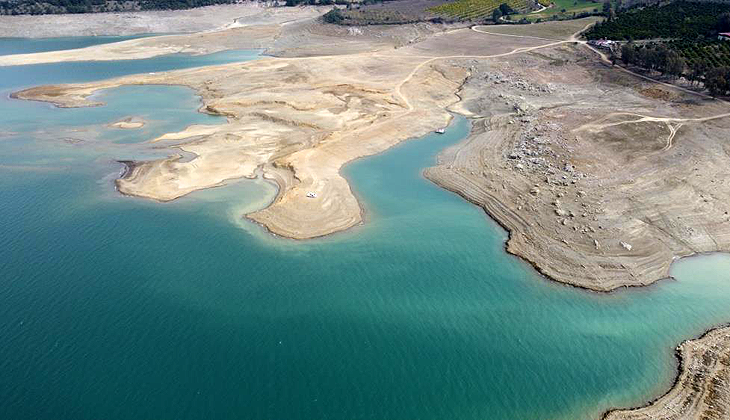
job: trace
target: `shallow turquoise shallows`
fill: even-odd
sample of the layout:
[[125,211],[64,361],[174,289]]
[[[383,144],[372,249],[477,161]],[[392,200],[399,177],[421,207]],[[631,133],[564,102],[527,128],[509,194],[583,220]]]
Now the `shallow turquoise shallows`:
[[[457,118],[446,133],[409,141],[383,154],[355,161],[343,170],[366,209],[366,224],[330,237],[303,242],[274,238],[240,216],[266,204],[276,191],[264,181],[242,181],[165,204],[117,195],[112,185],[122,166],[114,160],[158,156],[168,152],[153,149],[144,141],[193,123],[222,124],[225,120],[195,112],[201,103],[187,88],[135,86],[102,93],[107,106],[91,109],[56,109],[47,104],[1,99],[0,105],[0,419],[127,420],[131,419],[412,420],[591,419],[609,407],[639,404],[668,388],[675,374],[674,345],[730,318],[730,257],[717,255],[682,260],[672,268],[676,278],[645,288],[600,295],[557,284],[537,275],[531,267],[504,252],[505,233],[476,207],[424,180],[421,169],[433,164],[437,152],[467,136],[468,122]],[[3,97],[16,88],[43,83],[98,79],[111,75],[185,67],[192,63],[184,55],[137,61],[54,65],[0,68]],[[105,125],[128,116],[143,116],[149,124],[140,130],[117,130]],[[195,66],[218,61],[221,56],[195,57]],[[83,40],[45,40],[55,48]],[[231,60],[254,58],[255,53],[228,53]]]

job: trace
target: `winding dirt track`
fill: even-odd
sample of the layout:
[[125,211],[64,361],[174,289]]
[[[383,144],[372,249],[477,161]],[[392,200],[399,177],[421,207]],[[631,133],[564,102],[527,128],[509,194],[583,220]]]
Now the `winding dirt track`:
[[[459,55],[432,57],[417,65],[410,74],[397,85],[395,89],[396,93],[405,104],[409,111],[414,109],[411,104],[401,91],[402,86],[409,82],[419,70],[425,66],[438,60],[455,59],[483,59],[498,58],[523,53],[567,43],[576,42],[575,37],[590,26],[587,26],[571,36],[569,39],[557,41],[550,39],[531,36],[508,35],[479,30],[476,25],[470,28],[475,32],[493,35],[537,39],[551,41],[550,43],[531,47],[521,47],[505,53],[489,55]],[[576,41],[583,43],[585,41]]]
[[[682,127],[683,123],[690,122],[703,122],[723,118],[730,117],[730,113],[719,114],[714,116],[699,118],[680,118],[658,117],[629,113],[615,113],[606,117],[623,114],[641,117],[636,120],[630,120],[604,124],[591,123],[578,128],[573,131],[580,131],[586,129],[602,129],[607,127],[628,124],[646,122],[665,122],[669,131],[669,134],[663,152],[671,149],[677,130]],[[509,53],[480,57],[487,58],[504,56],[522,52],[528,52],[535,49],[548,47],[565,43],[577,43],[585,46],[597,54],[604,63],[609,64],[622,71],[646,80],[688,93],[700,96],[706,98],[713,98],[708,95],[664,82],[659,81],[619,66],[614,66],[609,58],[601,51],[591,46],[585,41],[578,39],[578,36],[592,26],[592,22],[573,34],[566,40],[554,42],[540,46],[527,48],[518,48]],[[555,41],[551,39],[525,35],[521,35],[503,34],[482,30],[477,26],[473,26],[471,29],[476,32],[497,36],[503,36],[544,40],[549,41]],[[673,126],[672,123],[679,123]],[[414,74],[418,69],[416,67]]]

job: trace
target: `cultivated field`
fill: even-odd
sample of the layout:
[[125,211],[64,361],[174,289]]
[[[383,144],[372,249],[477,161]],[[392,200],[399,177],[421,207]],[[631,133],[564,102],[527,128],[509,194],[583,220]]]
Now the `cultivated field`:
[[464,20],[471,20],[482,19],[487,17],[491,17],[493,11],[504,3],[508,5],[516,11],[525,11],[529,8],[526,0],[459,0],[452,2],[428,9],[436,14]]

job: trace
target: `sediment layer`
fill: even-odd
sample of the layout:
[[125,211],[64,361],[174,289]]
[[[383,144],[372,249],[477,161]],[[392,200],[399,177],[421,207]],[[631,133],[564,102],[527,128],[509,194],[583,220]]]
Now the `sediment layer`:
[[604,414],[602,420],[652,420],[656,419],[673,420],[718,420],[730,418],[730,327],[724,327],[710,331],[698,339],[685,341],[677,347],[676,354],[679,361],[679,371],[673,387],[664,395],[643,407],[631,409],[611,410]]
[[[598,64],[595,53],[569,39],[554,41],[530,37],[491,35],[478,28],[453,30],[430,35],[427,28],[415,30],[412,44],[384,43],[385,33],[402,42],[405,28],[348,36],[314,23],[279,25],[277,37],[271,44],[282,55],[300,54],[292,58],[265,58],[252,62],[129,77],[84,84],[32,88],[15,94],[19,98],[39,100],[70,107],[99,105],[92,93],[125,84],[180,84],[196,89],[204,101],[203,111],[227,116],[228,125],[196,126],[160,137],[155,145],[175,147],[196,158],[183,160],[176,152],[164,159],[137,163],[117,185],[121,193],[167,201],[238,178],[255,176],[257,168],[280,185],[280,193],[272,205],[248,216],[278,235],[302,239],[329,234],[361,223],[362,209],[339,172],[343,164],[359,157],[380,152],[407,138],[420,136],[445,125],[450,119],[446,107],[472,118],[474,128],[467,141],[442,153],[438,167],[428,169],[425,176],[479,205],[512,233],[506,248],[557,281],[600,291],[648,284],[665,277],[674,258],[701,252],[730,250],[730,187],[727,183],[730,148],[723,140],[730,134],[730,116],[725,104],[702,100],[663,88]],[[341,37],[350,54],[324,56]],[[206,44],[231,37],[206,34]],[[313,44],[293,42],[311,37]],[[161,48],[168,42],[163,37],[156,45]]]
[[209,126],[192,126],[179,133],[169,133],[155,140],[156,146],[174,146],[197,157],[184,161],[176,154],[163,159],[137,163],[116,184],[121,193],[162,201],[173,200],[194,191],[221,185],[232,179],[256,176],[257,168],[262,168],[265,176],[279,182],[280,194],[272,205],[248,216],[278,235],[301,239],[319,236],[346,229],[362,221],[361,208],[338,170],[347,162],[362,156],[378,153],[407,138],[423,135],[447,124],[451,117],[445,108],[458,100],[454,93],[466,76],[466,70],[456,65],[425,65],[413,72],[424,60],[419,57],[390,55],[356,54],[341,60],[325,57],[302,59],[280,59],[266,58],[250,62],[164,73],[139,75],[85,84],[38,87],[16,93],[15,97],[49,102],[65,107],[100,105],[92,96],[100,90],[127,84],[180,84],[190,86],[202,95],[204,103],[203,111],[227,116],[228,124]]
[[329,7],[306,6],[290,7],[267,7],[261,2],[242,2],[235,4],[219,5],[183,10],[168,10],[70,14],[32,15],[0,16],[0,37],[41,38],[80,36],[115,36],[145,34],[169,34],[198,33],[245,26],[262,25],[295,21],[317,16],[327,12]]
[[[98,91],[123,85],[145,84],[184,85],[194,89],[203,97],[202,111],[227,116],[228,124],[212,126],[192,126],[179,133],[169,133],[154,140],[156,148],[173,147],[195,158],[183,160],[178,152],[163,159],[136,163],[116,184],[120,193],[164,201],[173,200],[197,190],[222,185],[233,179],[256,176],[258,170],[279,184],[279,194],[271,205],[247,216],[275,234],[300,239],[322,236],[354,226],[362,221],[362,210],[345,179],[339,173],[341,166],[356,158],[381,152],[403,140],[420,136],[446,125],[452,117],[445,109],[459,100],[455,93],[468,74],[466,61],[471,57],[492,57],[519,53],[553,44],[543,40],[517,39],[508,44],[494,42],[497,38],[467,29],[452,30],[434,35],[434,27],[426,25],[368,30],[350,34],[349,29],[318,24],[311,21],[280,25],[269,47],[282,56],[297,55],[291,58],[264,58],[250,62],[161,73],[153,73],[84,84],[36,87],[12,94],[17,98],[49,102],[62,107],[100,106],[93,96]],[[69,57],[48,57],[42,53],[23,56],[0,57],[0,64],[86,59],[90,51],[81,49],[63,53]],[[223,42],[243,36],[238,31],[258,31],[254,26],[198,35],[198,42],[216,49]],[[148,40],[153,50],[168,48],[171,43],[169,36]],[[120,55],[129,49],[128,42],[105,47],[109,52],[121,47]],[[187,48],[191,35],[174,40]],[[334,45],[341,50],[339,55],[325,55]],[[104,51],[97,59],[105,59],[111,56]],[[146,44],[141,53],[148,53]]]
[[668,276],[671,263],[676,258],[701,252],[730,251],[730,185],[726,182],[730,165],[730,148],[724,140],[730,133],[730,115],[725,104],[695,98],[669,90],[662,101],[655,99],[656,86],[598,64],[583,46],[564,45],[530,54],[509,57],[500,62],[474,62],[472,75],[459,93],[463,100],[453,108],[473,117],[473,129],[468,139],[441,154],[438,166],[425,170],[426,177],[480,206],[511,233],[506,250],[527,260],[543,273],[557,281],[597,291],[609,291],[620,287],[646,285]]

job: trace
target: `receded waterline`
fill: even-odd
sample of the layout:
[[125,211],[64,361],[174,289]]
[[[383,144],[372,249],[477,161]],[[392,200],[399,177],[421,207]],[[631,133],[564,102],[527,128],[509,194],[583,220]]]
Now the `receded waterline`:
[[[310,241],[263,240],[234,227],[230,220],[268,194],[262,180],[236,182],[226,187],[201,191],[167,204],[127,198],[100,200],[97,179],[109,173],[107,162],[131,144],[53,143],[30,128],[26,139],[0,141],[0,164],[66,165],[62,172],[28,172],[22,177],[0,176],[0,334],[5,338],[0,350],[0,400],[9,418],[56,418],[59,410],[78,418],[135,418],[308,419],[335,418],[511,419],[518,418],[562,419],[595,418],[607,407],[636,405],[664,391],[674,377],[674,345],[730,318],[730,258],[722,255],[680,260],[671,269],[677,281],[605,295],[586,292],[545,281],[529,266],[504,252],[505,231],[485,217],[481,209],[423,179],[422,168],[433,164],[436,154],[469,134],[466,120],[456,119],[444,135],[433,134],[402,143],[384,153],[353,161],[342,170],[366,208],[367,222],[354,230]],[[67,131],[95,125],[86,112],[46,108],[49,134],[56,124],[53,114],[64,115]],[[181,88],[193,100],[188,113],[170,112],[182,128],[197,114],[192,93]],[[174,92],[161,89],[161,103]],[[154,92],[155,86],[141,87],[140,92]],[[119,115],[132,114],[125,105]],[[43,112],[32,106],[23,112]]]

